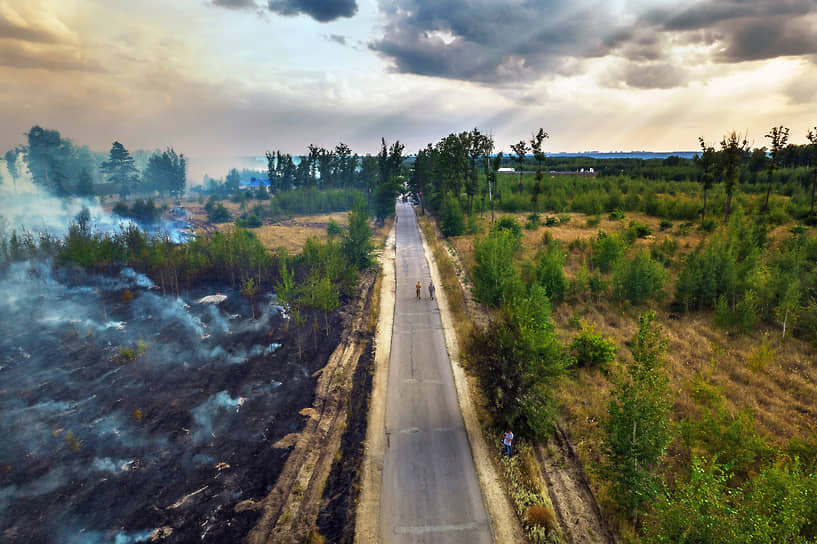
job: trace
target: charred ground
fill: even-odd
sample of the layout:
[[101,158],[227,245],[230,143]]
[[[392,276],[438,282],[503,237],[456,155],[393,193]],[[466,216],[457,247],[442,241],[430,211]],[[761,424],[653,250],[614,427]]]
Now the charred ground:
[[[117,278],[52,274],[48,267],[22,263],[9,268],[2,290],[10,295],[0,303],[0,326],[3,330],[0,405],[5,415],[0,428],[7,440],[0,448],[0,532],[5,540],[37,543],[135,541],[149,535],[166,542],[239,542],[258,520],[258,511],[234,509],[240,501],[262,499],[273,486],[292,448],[273,446],[285,435],[299,432],[306,419],[298,412],[312,403],[319,371],[338,343],[343,326],[342,311],[331,316],[328,334],[323,325],[314,329],[311,314],[301,330],[287,326],[272,298],[256,297],[263,316],[253,322],[247,301],[229,285],[198,284],[179,297],[160,297],[147,279],[127,272]],[[197,299],[218,292],[228,296],[220,305],[198,304]],[[350,436],[343,449],[353,450],[356,438]]]

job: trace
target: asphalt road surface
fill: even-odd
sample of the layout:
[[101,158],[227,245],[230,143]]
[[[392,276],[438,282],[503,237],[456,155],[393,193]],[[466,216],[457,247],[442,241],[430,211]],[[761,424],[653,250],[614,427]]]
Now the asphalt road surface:
[[[399,203],[397,207],[396,244],[396,300],[386,400],[386,433],[387,441],[382,480],[380,530],[382,543],[460,543],[475,544],[492,542],[489,518],[486,512],[457,397],[437,304],[429,298],[428,287],[430,276],[414,213],[410,205]],[[416,298],[415,287],[418,280],[422,283],[421,300]]]

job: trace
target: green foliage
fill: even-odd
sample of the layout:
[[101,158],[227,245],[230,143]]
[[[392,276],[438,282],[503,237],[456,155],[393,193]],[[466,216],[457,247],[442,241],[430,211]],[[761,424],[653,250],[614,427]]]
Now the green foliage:
[[613,278],[613,290],[616,297],[622,301],[627,301],[635,305],[643,304],[659,293],[667,277],[667,273],[661,264],[653,260],[646,249],[638,252],[632,260],[621,262],[616,268]]
[[550,227],[557,226],[560,224],[560,220],[558,218],[550,216],[547,216],[545,220],[545,226]]
[[803,468],[799,462],[780,460],[766,467],[757,478],[737,488],[731,487],[732,474],[720,466],[695,457],[689,476],[676,490],[661,497],[651,515],[644,522],[644,534],[647,541],[662,543],[770,543],[813,542],[817,536],[817,509],[814,498],[817,493],[817,476]]
[[206,207],[208,221],[212,223],[225,223],[231,221],[232,217],[227,209],[220,203],[214,203],[212,207],[208,211]]
[[465,229],[465,223],[464,216],[459,201],[452,194],[447,194],[443,200],[440,209],[440,226],[442,233],[446,236],[458,236],[464,233]]
[[492,227],[492,231],[497,232],[502,231],[506,231],[510,233],[513,239],[517,241],[517,243],[521,241],[522,233],[522,228],[517,220],[510,216],[503,216],[495,222],[495,223]]
[[665,230],[671,230],[673,226],[673,222],[668,220],[664,219],[660,221],[659,226],[660,230],[664,231]]
[[330,239],[338,237],[342,235],[344,231],[342,227],[333,219],[330,219],[327,225],[327,234]]
[[640,223],[636,221],[630,221],[629,225],[626,231],[625,230],[625,235],[628,241],[631,242],[638,238],[645,238],[652,234],[652,230],[648,225]]
[[633,362],[629,365],[627,375],[617,379],[608,408],[608,416],[602,423],[603,442],[602,449],[605,456],[599,471],[609,480],[614,496],[635,521],[660,490],[660,479],[657,474],[657,469],[671,438],[669,415],[672,404],[667,377],[664,371],[663,354],[666,348],[666,339],[662,338],[660,326],[653,326],[655,312],[648,312],[640,316],[638,330],[632,342]]
[[535,268],[536,279],[537,283],[543,287],[549,299],[555,303],[563,301],[567,292],[568,283],[563,270],[565,262],[565,254],[557,240],[548,244],[537,256]]
[[363,193],[359,190],[351,188],[329,189],[321,191],[314,187],[306,187],[294,190],[277,192],[270,200],[269,215],[274,218],[283,216],[321,214],[351,210],[363,197]]
[[257,215],[250,213],[244,213],[239,216],[235,221],[236,226],[242,228],[257,228],[262,226],[263,222]]
[[595,216],[588,217],[586,220],[586,226],[590,228],[595,228],[599,226],[601,221],[601,217],[599,215],[595,215]]
[[514,257],[518,249],[518,243],[512,232],[504,229],[500,230],[493,229],[485,238],[474,242],[474,257],[476,262],[472,272],[473,288],[473,293],[475,300],[491,305],[496,306],[505,298],[512,295],[521,288],[521,281],[519,272],[514,263]]
[[615,208],[608,216],[608,220],[623,220],[624,218],[624,211],[619,208]]
[[570,347],[571,353],[575,359],[578,366],[604,367],[614,360],[617,347],[614,341],[611,337],[605,338],[600,334],[596,333],[596,324],[588,324],[583,318],[580,323],[581,331],[574,339]]
[[344,237],[342,244],[342,252],[348,262],[358,270],[366,269],[372,265],[372,255],[371,231],[368,220],[368,216],[362,204],[360,200],[349,214],[349,227]]
[[626,245],[624,241],[616,235],[609,235],[600,230],[596,238],[591,242],[592,254],[591,261],[593,265],[605,273],[610,272],[621,258],[625,255]]
[[522,436],[543,438],[552,427],[554,408],[549,388],[552,381],[563,373],[568,362],[556,337],[550,315],[551,307],[542,287],[534,284],[527,295],[519,294],[506,301],[502,308],[501,315],[484,328],[479,327],[474,330],[466,350],[469,366],[479,377],[489,402],[489,406],[495,421],[507,424]]
[[539,214],[531,214],[527,219],[525,226],[525,230],[536,230],[541,225]]

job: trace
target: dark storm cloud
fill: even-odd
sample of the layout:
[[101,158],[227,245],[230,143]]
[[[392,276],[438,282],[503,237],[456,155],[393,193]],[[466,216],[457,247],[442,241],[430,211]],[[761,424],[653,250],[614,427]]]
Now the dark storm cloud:
[[302,14],[308,15],[319,22],[329,22],[342,17],[353,17],[357,12],[358,7],[356,0],[269,0],[268,5],[269,10],[280,15],[291,16]]
[[602,12],[596,8],[586,8],[576,2],[552,1],[547,3],[531,0],[516,1],[450,0],[427,2],[420,0],[382,0],[381,7],[387,18],[382,38],[369,44],[371,49],[390,59],[397,71],[448,78],[494,83],[538,78],[544,71],[563,70],[568,59],[576,57],[594,57],[610,49],[604,43],[603,34],[610,26],[603,24]]
[[686,41],[706,45],[719,45],[722,49],[713,60],[724,62],[737,62],[768,59],[784,56],[808,55],[817,52],[817,4],[812,0],[745,0],[713,1],[696,4],[688,8],[655,10],[645,15],[641,23],[658,33],[679,33],[686,36]]
[[241,9],[256,9],[257,7],[255,0],[213,0],[213,5],[219,7],[223,7],[223,8],[240,10]]
[[718,45],[712,61],[729,63],[817,53],[817,3],[813,0],[709,0],[687,7],[651,10],[637,15],[626,26],[602,4],[559,0],[440,0],[433,2],[418,0],[380,0],[380,8],[386,19],[382,37],[370,43],[368,47],[391,61],[394,71],[493,84],[531,80],[556,71],[564,73],[579,69],[581,60],[611,55],[630,61],[619,78],[635,86],[664,88],[687,81],[681,68],[673,69],[668,65],[670,47],[674,44]]

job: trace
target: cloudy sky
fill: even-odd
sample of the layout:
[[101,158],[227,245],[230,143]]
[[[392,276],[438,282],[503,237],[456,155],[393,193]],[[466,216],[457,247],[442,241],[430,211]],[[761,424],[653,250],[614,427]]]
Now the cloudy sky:
[[791,128],[793,143],[804,143],[806,130],[817,125],[817,0],[427,0],[0,0],[0,152],[25,141],[25,132],[35,124],[54,129],[78,143],[106,152],[114,139],[131,149],[174,148],[191,158],[191,179],[214,167],[217,158],[262,154],[271,149],[300,154],[310,142],[328,148],[342,140],[358,152],[377,152],[381,136],[402,141],[411,152],[450,133],[476,127],[493,134],[501,151],[543,126],[550,134],[545,151],[622,150],[694,150],[698,135],[715,142],[728,130],[748,131],[750,141],[764,146],[763,134],[779,123]]

